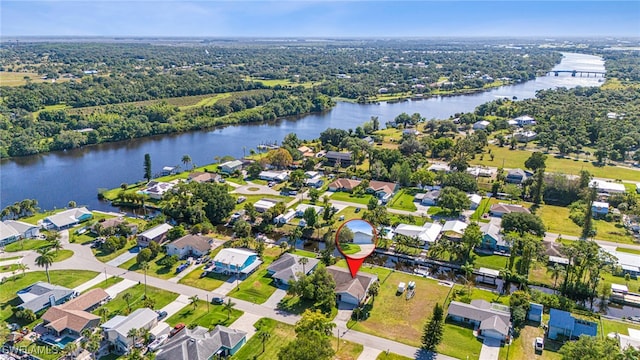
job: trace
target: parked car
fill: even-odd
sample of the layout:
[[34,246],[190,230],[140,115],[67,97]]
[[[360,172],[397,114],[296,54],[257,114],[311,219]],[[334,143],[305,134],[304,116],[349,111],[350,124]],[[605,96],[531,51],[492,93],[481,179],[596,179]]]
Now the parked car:
[[361,210],[362,209],[358,207],[355,209],[355,213],[359,213]]
[[161,320],[165,318],[166,316],[167,318],[168,313],[165,311],[156,311],[158,315],[158,320]]
[[213,297],[211,301],[213,303],[211,304],[215,304],[219,305],[224,304],[224,298],[222,297]]
[[183,323],[179,323],[171,330],[169,336],[172,337],[185,328],[185,324]]
[[12,323],[8,325],[9,330],[14,331],[16,331],[20,329],[20,325],[16,323]]
[[542,337],[536,337],[534,345],[534,348],[536,352],[542,352],[544,348],[544,341]]
[[149,344],[148,349],[148,350],[152,352],[156,350],[168,339],[168,335],[164,334],[166,335],[161,335],[157,338],[151,343]]
[[294,190],[290,191],[289,190],[289,195],[297,195],[298,192]]
[[180,265],[176,268],[176,273],[179,273],[186,269],[189,265],[188,263],[184,263]]
[[236,201],[237,201],[237,204],[239,204],[245,201],[246,201],[246,197],[242,196],[238,197]]

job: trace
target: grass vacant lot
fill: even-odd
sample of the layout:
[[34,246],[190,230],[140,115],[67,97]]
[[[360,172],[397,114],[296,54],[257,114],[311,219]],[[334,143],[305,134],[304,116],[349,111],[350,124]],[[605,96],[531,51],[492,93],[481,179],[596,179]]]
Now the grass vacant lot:
[[[569,208],[549,205],[541,205],[536,214],[541,217],[546,227],[548,232],[566,235],[581,236],[581,228],[572,221],[569,217]],[[621,243],[633,243],[633,238],[627,233],[622,224],[600,220],[593,220],[597,231],[595,238],[597,239]]]
[[[30,72],[16,72],[0,71],[0,86],[19,86],[27,84],[25,77],[28,77],[30,82],[36,83],[49,82],[53,82],[50,80],[45,80],[41,79],[42,75],[36,73]],[[70,80],[66,78],[60,78],[55,80],[58,82],[63,82]]]
[[[126,315],[130,313],[126,302],[124,298],[124,294],[128,293],[132,295],[132,298],[129,303],[131,312],[144,306],[143,298],[145,286],[144,284],[138,284],[120,293],[112,300],[103,306],[109,310],[109,317],[116,315]],[[160,309],[172,302],[178,297],[178,294],[150,286],[147,286],[147,296],[155,302],[153,309]],[[95,314],[99,314],[100,307],[92,312]]]
[[234,309],[229,313],[224,310],[222,305],[207,304],[207,302],[203,300],[198,300],[195,310],[192,304],[186,306],[165,321],[172,326],[174,326],[179,323],[183,323],[188,326],[192,324],[198,325],[207,328],[212,328],[218,325],[228,326],[243,314],[242,311]]
[[473,330],[456,323],[451,323],[447,321],[444,326],[444,333],[442,341],[437,348],[437,352],[446,355],[461,359],[478,359],[481,351],[482,345],[481,341],[477,339],[473,334]]
[[3,249],[7,252],[14,252],[30,250],[35,250],[46,247],[50,246],[49,242],[45,240],[31,239],[24,239],[26,240],[21,240],[8,245]]
[[199,288],[204,290],[211,291],[216,289],[219,287],[231,277],[231,276],[217,273],[210,273],[206,276],[201,278],[200,275],[202,274],[204,266],[200,266],[178,281],[179,283]]
[[[591,161],[581,161],[563,158],[558,158],[550,154],[547,159],[546,163],[547,167],[546,172],[556,172],[565,174],[578,175],[581,170],[588,170],[593,176],[598,177],[612,179],[619,179],[636,181],[640,181],[640,171],[627,168],[612,166],[595,166]],[[524,162],[531,156],[532,152],[528,150],[510,150],[509,147],[501,147],[489,144],[489,148],[494,156],[493,162],[486,153],[482,161],[478,155],[469,162],[472,164],[478,164],[488,166],[499,167],[503,166],[503,161],[505,168],[524,168]]]
[[500,270],[505,268],[509,258],[508,256],[476,254],[475,254],[475,258],[474,267],[477,268],[483,267],[491,269]]
[[[185,263],[182,261],[176,262],[172,267],[166,267],[159,264],[160,261],[167,256],[165,253],[160,252],[156,257],[156,258],[148,262],[149,268],[147,271],[147,276],[152,276],[157,277],[163,279],[168,279],[174,277],[176,274],[176,269],[180,264]],[[136,257],[134,257],[118,267],[131,271],[134,271],[139,273],[144,274],[144,270],[141,269]]]
[[[450,287],[439,285],[437,281],[402,273],[393,272],[388,276],[381,276],[380,291],[374,302],[369,316],[366,320],[355,323],[353,329],[359,331],[401,342],[410,345],[419,347],[421,342],[422,329],[425,322],[429,317],[436,302],[442,302],[448,295]],[[408,301],[404,296],[395,294],[399,282],[407,283],[410,281],[416,281],[416,295]],[[365,271],[370,269],[364,267]]]
[[416,211],[417,209],[414,203],[415,191],[410,191],[406,189],[401,189],[403,190],[398,191],[389,204],[390,208],[409,211]]
[[360,197],[357,197],[350,193],[346,192],[335,192],[329,197],[333,200],[348,202],[360,204],[367,205],[373,196],[369,194],[365,194]]
[[[0,294],[0,321],[12,322],[16,322],[22,325],[28,325],[23,322],[13,317],[12,307],[19,305],[21,301],[15,293],[20,290],[29,286],[39,281],[48,281],[44,271],[34,271],[23,274],[18,274],[8,278],[2,282]],[[73,288],[95,277],[98,273],[92,271],[78,270],[53,270],[49,272],[52,283],[57,285],[64,286],[68,288]],[[38,323],[40,320],[36,320]]]
[[238,288],[234,288],[229,294],[229,296],[259,304],[263,303],[275,292],[276,287],[273,283],[273,279],[267,272],[267,266],[275,259],[271,257],[265,256],[264,261],[257,270],[250,275],[245,280],[241,281]]
[[[231,359],[246,359],[269,360],[278,358],[278,353],[282,347],[286,346],[290,341],[294,340],[296,335],[294,330],[294,326],[286,324],[267,318],[262,318],[254,325],[258,328],[271,334],[270,338],[264,343],[265,351],[262,353],[262,341],[256,336],[252,337]],[[334,357],[334,359],[341,360],[356,360],[363,349],[362,345],[349,342],[341,339],[340,348],[339,352]],[[337,338],[332,338],[330,343],[337,345]]]
[[71,250],[64,249],[57,251],[53,251],[54,255],[53,261],[56,262],[60,262],[65,260],[73,256],[74,252]]

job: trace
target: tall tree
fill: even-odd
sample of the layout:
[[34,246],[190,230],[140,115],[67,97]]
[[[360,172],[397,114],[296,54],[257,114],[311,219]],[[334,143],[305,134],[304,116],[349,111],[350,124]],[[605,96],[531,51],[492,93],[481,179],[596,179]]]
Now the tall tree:
[[144,172],[144,177],[147,181],[147,182],[151,180],[152,176],[152,169],[151,158],[150,154],[146,153],[144,156],[144,166],[143,164]]
[[262,353],[266,352],[265,351],[265,343],[270,339],[271,335],[272,334],[264,330],[260,330],[257,334],[259,340],[260,338],[262,345]]
[[36,265],[40,267],[44,267],[46,274],[48,283],[51,283],[50,279],[49,270],[50,265],[54,263],[54,255],[49,248],[42,248],[37,250],[38,256],[35,260]]
[[443,336],[444,328],[444,317],[443,310],[442,306],[438,303],[436,303],[433,309],[432,315],[429,321],[425,325],[423,330],[422,341],[422,349],[433,352],[435,351],[437,346],[441,341]]
[[145,261],[140,264],[140,268],[144,271],[144,296],[146,299],[147,295],[147,271],[148,271],[150,267],[149,262]]
[[184,154],[181,160],[182,162],[185,166],[186,169],[187,167],[187,165],[192,162],[192,161],[191,157],[188,154]]
[[232,302],[230,298],[229,298],[227,302],[223,304],[223,310],[227,312],[228,318],[227,316],[227,320],[229,320],[231,312],[235,309],[236,303]]
[[198,295],[194,295],[190,297],[189,298],[190,302],[194,309],[195,310],[197,306],[198,300]]
[[581,239],[587,239],[594,236],[596,232],[594,227],[593,218],[592,206],[597,197],[597,191],[596,187],[590,187],[586,189],[585,188],[583,196],[586,206],[583,225],[581,235]]

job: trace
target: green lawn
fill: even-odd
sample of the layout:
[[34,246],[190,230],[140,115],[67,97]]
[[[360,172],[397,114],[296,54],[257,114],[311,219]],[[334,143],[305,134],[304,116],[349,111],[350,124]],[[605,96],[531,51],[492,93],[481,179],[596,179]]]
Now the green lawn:
[[407,189],[403,189],[399,190],[389,203],[388,207],[400,210],[412,211],[416,211],[417,209],[414,203],[415,191],[411,191]]
[[470,219],[473,220],[478,221],[482,220],[482,215],[488,213],[490,209],[491,205],[492,205],[499,202],[499,200],[494,198],[483,198],[481,201],[480,205],[478,207],[471,216]]
[[0,273],[10,273],[19,270],[20,265],[18,264],[8,264],[10,265],[5,265],[0,267]]
[[354,254],[359,252],[360,251],[360,247],[359,246],[355,244],[345,243],[340,243],[340,245],[339,246],[343,253],[348,254]]
[[545,340],[545,350],[541,353],[536,354],[533,345],[534,341],[536,337],[544,337],[544,330],[540,327],[536,327],[528,325],[521,330],[519,337],[515,338],[509,346],[504,346],[500,349],[499,358],[501,360],[514,359],[532,359],[553,360],[557,360],[561,359],[561,355],[557,351],[558,345],[554,342],[548,339]]
[[[128,293],[132,295],[130,302],[131,311],[144,307],[144,302],[143,298],[145,286],[144,284],[138,284],[120,293],[112,300],[103,306],[109,310],[109,317],[120,314],[121,315],[125,315],[129,313],[127,303],[124,298],[124,294]],[[179,294],[171,292],[150,286],[147,286],[147,297],[151,298],[155,303],[153,309],[160,309],[175,300]],[[93,311],[94,314],[99,314],[100,308]]]
[[640,325],[624,321],[620,321],[602,318],[601,317],[600,323],[601,321],[601,325],[599,328],[604,336],[607,336],[609,333],[614,332],[625,335],[629,335],[628,328],[637,329],[635,330],[640,330]]
[[[48,281],[44,271],[35,271],[13,276],[6,279],[2,282],[0,294],[0,321],[12,322],[16,322],[23,326],[27,324],[13,317],[13,313],[12,308],[20,304],[21,300],[16,295],[17,291],[27,287],[39,281]],[[73,288],[81,284],[94,278],[98,273],[92,271],[80,270],[51,270],[49,272],[52,284]],[[40,321],[36,319],[36,323]]]
[[192,304],[186,306],[175,314],[167,319],[166,322],[172,326],[174,326],[179,323],[183,323],[188,326],[193,324],[208,328],[212,328],[218,325],[228,326],[243,314],[242,311],[234,309],[229,313],[223,309],[222,305],[207,304],[207,302],[203,300],[198,300],[195,310]]
[[45,240],[31,239],[22,240],[9,244],[3,249],[7,252],[14,252],[30,250],[35,250],[46,247],[50,246],[49,242]]
[[274,259],[265,255],[264,259],[264,263],[246,279],[240,282],[238,287],[229,292],[229,296],[259,304],[263,303],[275,292],[276,288],[271,277],[267,272],[267,267]]
[[618,247],[617,246],[616,251],[629,253],[633,254],[640,255],[640,250],[624,248],[625,247]]
[[103,281],[93,286],[85,291],[85,292],[96,288],[106,289],[124,280],[124,278],[113,276],[114,277],[110,277],[106,280],[103,280]]
[[41,345],[30,341],[25,339],[17,343],[15,346],[21,349],[25,349],[29,353],[36,356],[43,360],[56,360],[61,359],[62,350],[57,347],[46,345]]
[[[147,276],[152,276],[157,277],[163,279],[169,279],[176,276],[176,269],[180,264],[185,263],[182,261],[176,262],[172,267],[167,267],[160,265],[159,262],[167,255],[161,251],[156,257],[156,258],[148,262],[149,268],[147,271]],[[134,271],[139,273],[144,274],[144,270],[141,269],[136,257],[135,257],[120,265],[119,267],[130,271]]]
[[73,256],[74,252],[71,250],[64,249],[57,251],[53,251],[54,255],[53,261],[56,262],[60,262],[65,260]]
[[200,266],[193,271],[186,275],[186,276],[179,280],[179,283],[199,288],[204,290],[211,291],[216,289],[219,287],[231,277],[231,276],[217,273],[210,273],[206,276],[201,278],[200,276],[203,271],[203,266]]
[[[569,209],[565,207],[554,206],[550,205],[541,205],[536,214],[541,217],[546,227],[548,232],[566,235],[581,236],[581,228],[572,221],[569,217]],[[597,231],[595,238],[597,239],[621,243],[633,243],[633,238],[627,233],[622,224],[604,221],[605,220],[593,220]]]
[[[569,159],[557,158],[553,155],[549,155],[546,161],[546,172],[556,172],[565,174],[578,175],[581,170],[587,170],[595,177],[636,181],[640,181],[640,171],[614,166],[595,166],[592,162]],[[509,147],[501,147],[493,145],[488,146],[494,156],[493,162],[490,156],[485,155],[481,161],[480,156],[476,156],[475,159],[470,160],[470,164],[478,164],[488,166],[511,168],[524,168],[524,162],[531,156],[532,152],[527,150],[510,150]]]
[[377,360],[412,360],[411,358],[405,357],[397,354],[391,353],[382,352],[376,359]]
[[373,197],[373,196],[369,194],[365,194],[359,197],[354,196],[350,193],[346,192],[334,192],[330,197],[331,199],[341,201],[355,203],[365,205],[367,205],[369,202]]
[[107,252],[101,249],[92,249],[95,256],[99,261],[106,263],[127,252],[134,247],[137,246],[136,240],[131,238],[127,243],[122,249],[117,250],[113,252]]
[[[430,317],[435,302],[442,302],[448,295],[450,287],[439,285],[437,281],[403,273],[392,272],[388,275],[390,270],[375,267],[370,270],[379,269],[381,282],[379,295],[375,299],[368,319],[353,324],[353,329],[359,331],[386,338],[414,346],[420,346],[423,324]],[[396,292],[399,281],[407,283],[414,280],[416,284],[416,295],[410,300],[406,300],[404,296],[398,296]],[[364,272],[371,268],[363,268]]]
[[478,268],[483,267],[498,270],[504,269],[505,268],[509,258],[508,256],[492,255],[479,254],[475,254],[475,259],[474,268]]
[[447,321],[444,326],[444,333],[442,341],[437,348],[437,352],[446,355],[461,359],[478,359],[481,351],[482,343],[473,334],[473,330],[455,323],[451,323]]

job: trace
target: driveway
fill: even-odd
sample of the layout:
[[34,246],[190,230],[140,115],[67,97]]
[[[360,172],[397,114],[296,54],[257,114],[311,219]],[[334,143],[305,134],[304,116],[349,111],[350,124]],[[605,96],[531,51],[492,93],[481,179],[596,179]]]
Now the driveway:
[[483,342],[480,354],[479,360],[497,360],[499,356],[499,352],[501,347],[501,343],[498,339],[485,338]]
[[178,283],[180,279],[181,279],[201,265],[202,264],[197,264],[194,262],[186,269],[185,269],[181,272],[172,278],[171,277],[168,281],[175,283]]
[[161,311],[166,311],[167,315],[165,319],[170,317],[179,311],[186,306],[190,304],[189,296],[180,294],[178,298],[161,309]]
[[272,308],[276,309],[278,304],[286,295],[286,290],[278,288],[267,300],[263,305]]
[[241,279],[238,283],[236,280],[236,276],[232,276],[224,283],[219,287],[213,291],[216,294],[222,295],[226,295],[234,289],[236,288],[236,284],[240,285]]
[[235,321],[228,327],[246,332],[247,333],[246,337],[248,341],[256,332],[254,324],[263,316],[249,313],[245,313]]
[[380,350],[369,347],[365,346],[364,345],[362,353],[359,355],[358,360],[366,360],[375,359],[383,352]]
[[110,287],[105,290],[113,300],[119,293],[128,289],[139,283],[133,280],[125,279],[124,280]]
[[117,267],[137,256],[138,252],[141,250],[137,246],[133,248],[110,261],[106,264],[112,266]]

